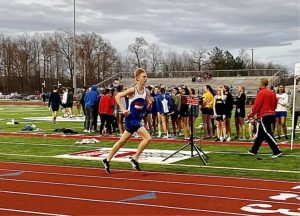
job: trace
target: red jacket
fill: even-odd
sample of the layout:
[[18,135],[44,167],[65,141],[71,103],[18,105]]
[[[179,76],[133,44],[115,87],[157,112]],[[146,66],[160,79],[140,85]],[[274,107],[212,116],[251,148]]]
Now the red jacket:
[[257,93],[255,101],[248,116],[250,118],[256,115],[257,115],[257,118],[262,118],[260,117],[271,115],[275,115],[275,110],[277,106],[277,100],[276,95],[274,91],[269,89],[266,87],[262,87],[258,93]]
[[100,114],[104,114],[113,115],[114,113],[115,100],[114,97],[107,94],[108,95],[103,95],[100,100],[99,103],[98,113]]

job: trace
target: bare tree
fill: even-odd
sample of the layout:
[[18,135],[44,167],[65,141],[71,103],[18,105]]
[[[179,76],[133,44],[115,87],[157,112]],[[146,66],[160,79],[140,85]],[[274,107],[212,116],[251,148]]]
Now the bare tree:
[[194,63],[196,66],[196,70],[199,71],[206,65],[207,51],[208,50],[199,46],[197,46],[192,50],[191,51],[192,55],[194,62]]
[[158,46],[154,43],[152,44],[150,44],[148,48],[148,59],[150,69],[149,69],[153,74],[161,69],[162,59],[163,59],[162,52]]
[[142,62],[146,57],[146,49],[145,51],[144,46],[147,46],[148,44],[144,38],[142,37],[137,37],[134,43],[129,45],[128,48],[129,52],[134,55],[134,65],[137,67],[142,67]]
[[[55,32],[55,36],[58,43],[58,49],[62,56],[64,60],[64,62],[67,66],[66,68],[68,71],[69,72],[65,75],[68,75],[69,79],[69,84],[71,83],[70,80],[72,80],[72,78],[74,74],[74,70],[73,57],[74,53],[73,46],[73,35],[71,32],[64,30],[66,31],[63,31]],[[75,38],[75,42],[77,39],[78,38]]]
[[190,52],[184,51],[183,52],[181,56],[180,54],[180,58],[179,56],[181,62],[182,68],[181,70],[186,71],[190,71],[194,70],[194,64],[193,66],[194,61],[192,57],[189,53]]
[[240,49],[239,52],[238,57],[236,58],[238,58],[245,64],[247,68],[252,68],[250,55],[247,53],[245,49]]

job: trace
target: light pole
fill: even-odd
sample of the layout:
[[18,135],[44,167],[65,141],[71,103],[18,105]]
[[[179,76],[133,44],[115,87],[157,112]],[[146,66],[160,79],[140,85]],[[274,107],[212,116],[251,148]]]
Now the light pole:
[[253,63],[254,65],[253,58],[253,50],[255,49],[251,49],[251,54],[252,52],[251,56],[252,56],[251,60],[252,70],[254,67]]
[[74,13],[73,22],[74,20],[73,27],[73,55],[74,53],[73,60],[73,78],[72,76],[73,80],[73,90],[75,93],[77,88],[76,75],[76,71],[75,67],[76,61],[76,21],[75,17],[76,13],[76,0],[74,0],[74,6],[73,4],[74,11],[73,15]]
[[44,79],[44,82],[42,84],[42,92],[43,94],[45,87],[46,89],[46,84]]

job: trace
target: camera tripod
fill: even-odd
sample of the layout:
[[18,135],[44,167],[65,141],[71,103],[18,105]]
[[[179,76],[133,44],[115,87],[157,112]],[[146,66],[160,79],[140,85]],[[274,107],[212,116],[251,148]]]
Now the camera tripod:
[[[172,157],[176,154],[178,153],[187,147],[190,146],[191,150],[191,157],[194,157],[194,150],[195,150],[199,158],[199,160],[200,158],[205,166],[206,164],[207,166],[208,162],[206,162],[205,158],[209,159],[208,155],[203,152],[201,148],[194,143],[194,135],[193,131],[194,125],[193,120],[191,120],[191,125],[190,123],[191,130],[191,134],[190,138],[189,143],[188,143],[170,155],[162,160],[162,162],[163,162]],[[191,104],[191,108],[189,117],[192,117],[193,111],[193,105],[195,105],[195,104]],[[198,104],[198,103],[196,104],[197,106]]]

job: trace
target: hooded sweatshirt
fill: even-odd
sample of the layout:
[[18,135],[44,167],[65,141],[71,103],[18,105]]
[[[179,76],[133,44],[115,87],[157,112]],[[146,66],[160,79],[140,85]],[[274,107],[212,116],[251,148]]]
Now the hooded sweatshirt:
[[91,108],[96,107],[98,100],[98,96],[97,87],[96,85],[92,85],[91,90],[88,92],[86,94],[84,98],[85,106],[87,108]]

